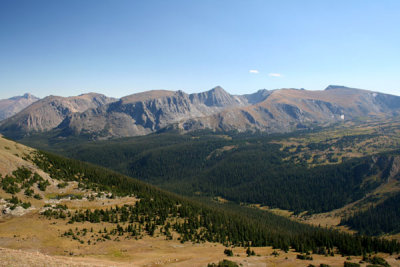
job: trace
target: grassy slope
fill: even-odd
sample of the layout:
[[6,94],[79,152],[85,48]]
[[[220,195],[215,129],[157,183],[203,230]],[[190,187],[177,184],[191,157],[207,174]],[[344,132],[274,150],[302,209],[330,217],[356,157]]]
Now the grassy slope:
[[[39,169],[30,162],[22,159],[21,155],[25,156],[33,151],[9,141],[4,141],[8,147],[14,146],[22,149],[22,154],[18,156],[32,171],[40,172],[44,178],[50,180],[50,185],[43,193],[35,188],[35,192],[40,193],[44,199],[40,201],[25,197],[21,192],[16,195],[24,201],[28,200],[32,202],[34,208],[24,215],[20,216],[6,216],[0,225],[0,244],[9,248],[29,250],[33,248],[47,254],[58,255],[74,255],[79,257],[70,264],[107,264],[110,260],[119,262],[118,264],[134,263],[139,265],[150,264],[166,264],[173,263],[177,265],[185,266],[189,262],[195,266],[203,266],[209,262],[216,262],[225,257],[223,253],[224,247],[220,244],[206,242],[197,244],[187,242],[183,244],[177,239],[178,233],[173,234],[176,238],[166,241],[162,234],[156,231],[155,237],[144,236],[138,240],[126,239],[125,235],[118,241],[105,241],[99,242],[94,245],[82,244],[73,239],[59,236],[65,231],[71,228],[76,232],[85,228],[94,227],[94,234],[105,227],[113,227],[108,223],[93,224],[86,222],[69,225],[64,220],[54,219],[47,219],[39,214],[39,210],[46,203],[55,201],[47,198],[62,194],[86,194],[94,193],[93,189],[86,190],[78,189],[77,182],[70,181],[68,186],[61,189],[57,187],[58,181]],[[309,228],[277,216],[272,216],[267,213],[242,207],[238,213],[236,206],[228,207],[227,211],[220,211],[219,203],[204,209],[212,209],[215,213],[224,212],[230,216],[245,216],[264,223],[264,227],[273,227],[277,232],[282,231],[282,239],[288,230],[298,227],[306,234]],[[272,251],[271,247],[253,249],[262,257],[245,257],[244,248],[235,248],[234,253],[240,255],[233,258],[236,262],[261,263],[269,262],[285,266],[298,266],[301,261],[295,259],[296,254],[292,251],[285,253],[281,251],[281,255],[277,257],[271,256]],[[133,204],[137,201],[137,197],[121,197],[116,199],[96,198],[92,201],[82,200],[62,200],[61,204],[66,204],[71,211],[89,208],[88,209],[113,207],[124,204]],[[150,192],[163,195],[181,202],[184,205],[192,205],[196,206],[200,204],[189,203],[181,198],[137,182],[140,187],[144,186]],[[327,258],[315,255],[315,263],[329,263],[333,266],[340,266],[345,259],[339,256]],[[75,168],[81,164],[85,166],[88,176],[92,167],[86,164],[80,163],[77,166],[75,161],[65,160],[58,163],[56,155],[52,160],[52,166],[59,164]],[[16,259],[14,255],[18,255],[21,264],[28,262],[31,255],[18,252],[9,251],[8,256],[3,255],[4,260]],[[39,258],[39,266],[41,262],[40,258],[57,262],[60,258],[49,258],[44,256]],[[0,197],[7,198],[11,196],[0,189]],[[1,148],[6,154],[17,152],[10,149]],[[108,171],[104,169],[96,168],[94,174]],[[1,175],[10,174],[14,167],[11,167]],[[125,180],[130,184],[133,180]],[[110,173],[111,177],[118,174]],[[63,174],[68,175],[68,171]]]

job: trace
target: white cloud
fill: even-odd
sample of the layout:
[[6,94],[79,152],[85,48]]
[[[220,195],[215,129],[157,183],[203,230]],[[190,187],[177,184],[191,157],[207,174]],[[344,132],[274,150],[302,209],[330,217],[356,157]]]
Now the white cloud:
[[273,77],[283,77],[283,75],[279,73],[269,73],[268,76]]
[[255,74],[259,74],[259,71],[257,70],[249,70],[249,73]]

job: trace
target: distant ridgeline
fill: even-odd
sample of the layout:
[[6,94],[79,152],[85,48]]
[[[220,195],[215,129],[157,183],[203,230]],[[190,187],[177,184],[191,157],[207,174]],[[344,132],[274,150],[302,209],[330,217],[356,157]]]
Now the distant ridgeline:
[[[340,253],[347,255],[358,255],[375,251],[392,253],[400,251],[400,244],[395,241],[389,241],[381,239],[349,234],[323,228],[301,224],[279,216],[266,212],[248,208],[229,209],[203,204],[166,192],[136,180],[100,167],[48,153],[40,152],[31,160],[54,179],[79,182],[79,187],[93,190],[97,192],[107,192],[112,193],[112,197],[134,196],[140,200],[134,204],[107,209],[79,210],[73,213],[68,211],[68,207],[60,205],[54,208],[50,208],[43,212],[44,216],[66,221],[71,224],[78,222],[89,222],[94,224],[104,222],[114,224],[114,228],[106,229],[102,232],[104,239],[109,239],[111,235],[137,237],[148,235],[152,236],[157,229],[168,239],[173,238],[172,232],[178,233],[180,241],[205,242],[203,241],[218,242],[226,245],[249,246],[271,246],[285,250],[292,248],[300,252],[312,251],[316,253],[326,253],[335,249]],[[64,233],[64,237],[71,237],[79,242],[84,242],[72,230]]]

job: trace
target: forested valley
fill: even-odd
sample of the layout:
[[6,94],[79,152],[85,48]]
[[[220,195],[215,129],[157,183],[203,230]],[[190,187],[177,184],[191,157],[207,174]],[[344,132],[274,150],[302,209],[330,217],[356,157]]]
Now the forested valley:
[[[209,199],[220,197],[238,206],[242,204],[255,204],[292,211],[296,214],[311,214],[331,211],[362,199],[392,178],[390,176],[393,161],[399,154],[398,146],[383,143],[388,137],[382,137],[382,132],[397,134],[398,124],[387,124],[380,126],[381,131],[372,133],[368,130],[364,133],[364,129],[369,129],[369,125],[362,125],[353,130],[345,129],[345,134],[338,137],[325,129],[316,129],[312,131],[287,134],[271,135],[248,133],[216,133],[205,131],[184,134],[169,131],[143,136],[103,141],[89,141],[82,139],[71,139],[66,141],[54,139],[43,143],[41,139],[30,138],[27,143],[80,160],[94,163],[187,197]],[[380,220],[382,212],[388,207],[384,202],[382,208],[377,207],[368,212],[370,218],[367,223],[355,223],[355,219],[365,215],[362,210],[342,219],[342,223],[362,233],[377,235],[384,233],[398,233],[398,225],[387,224],[383,227],[375,227],[373,220]],[[357,151],[363,151],[363,156],[349,157]],[[387,196],[396,196],[396,190]],[[367,148],[374,153],[365,153]],[[368,232],[367,228],[378,230]],[[315,165],[316,159],[322,161]]]

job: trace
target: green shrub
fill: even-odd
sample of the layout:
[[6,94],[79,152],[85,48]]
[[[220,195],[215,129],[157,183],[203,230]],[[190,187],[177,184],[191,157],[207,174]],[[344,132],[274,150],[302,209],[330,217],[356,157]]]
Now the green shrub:
[[26,190],[25,188],[24,194],[29,197],[31,197],[33,195],[34,191],[32,189],[28,188]]
[[36,199],[41,200],[42,198],[39,194],[35,194],[33,197]]
[[42,181],[38,183],[38,187],[41,191],[45,191],[48,185],[49,186],[50,184],[48,180],[44,180],[46,181]]
[[29,209],[27,208],[31,207],[31,203],[29,202],[25,202],[20,205],[25,209]]
[[225,255],[229,256],[233,256],[233,253],[231,249],[225,249],[224,252]]
[[15,205],[20,203],[20,201],[16,196],[12,196],[12,198],[7,200],[12,204],[16,204]]
[[69,185],[68,182],[63,182],[61,183],[60,183],[56,186],[61,189],[64,188]]
[[299,254],[295,257],[298,259],[303,260],[313,260],[313,257],[310,255],[303,254]]
[[208,267],[238,267],[238,264],[234,262],[233,262],[225,259],[221,261],[217,264],[213,263],[208,264]]
[[373,265],[368,265],[366,266],[373,267],[377,267],[375,266],[384,267],[390,267],[386,260],[380,257],[376,256],[373,257],[369,256],[368,257],[364,255],[362,260],[366,262],[370,263]]
[[360,267],[360,264],[357,263],[347,262],[348,261],[344,262],[344,267]]

